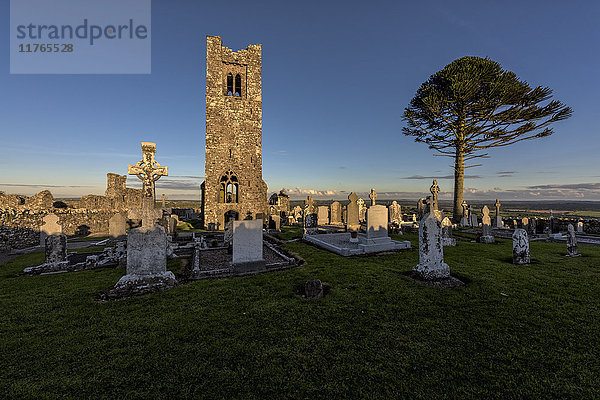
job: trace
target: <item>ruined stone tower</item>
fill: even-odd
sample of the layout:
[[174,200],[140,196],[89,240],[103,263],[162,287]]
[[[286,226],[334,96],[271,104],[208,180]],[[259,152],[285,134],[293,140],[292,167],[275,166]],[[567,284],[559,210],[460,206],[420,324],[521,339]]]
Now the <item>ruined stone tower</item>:
[[253,218],[266,216],[267,207],[267,186],[262,177],[262,148],[261,45],[250,45],[246,49],[235,52],[223,46],[221,38],[217,36],[207,36],[206,116],[205,180],[202,186],[202,197],[204,224],[215,223],[222,229],[229,219],[245,219],[249,212]]

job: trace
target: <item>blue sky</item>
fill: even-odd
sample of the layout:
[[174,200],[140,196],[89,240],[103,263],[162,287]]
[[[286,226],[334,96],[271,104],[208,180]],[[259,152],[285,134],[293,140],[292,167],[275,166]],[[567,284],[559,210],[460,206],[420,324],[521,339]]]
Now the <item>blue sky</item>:
[[574,108],[574,116],[554,125],[554,136],[491,151],[483,166],[467,170],[465,199],[565,199],[600,200],[599,133],[600,54],[598,50],[600,2],[518,1],[413,2],[391,1],[267,2],[152,0],[152,74],[144,75],[9,75],[9,1],[1,0],[2,21],[0,92],[1,127],[0,190],[29,195],[48,188],[57,197],[103,194],[107,172],[126,174],[127,166],[141,159],[140,141],[157,142],[157,161],[169,167],[170,177],[157,181],[157,194],[166,193],[171,199],[197,199],[204,170],[206,35],[221,35],[224,45],[237,50],[256,43],[263,44],[263,177],[272,193],[286,187],[294,197],[345,198],[350,190],[363,194],[373,186],[382,197],[419,198],[428,191],[432,177],[438,177],[443,197],[449,198],[453,187],[451,160],[433,156],[433,151],[401,134],[403,110],[425,79],[455,59],[469,54],[493,59],[528,83],[552,87],[555,98]]

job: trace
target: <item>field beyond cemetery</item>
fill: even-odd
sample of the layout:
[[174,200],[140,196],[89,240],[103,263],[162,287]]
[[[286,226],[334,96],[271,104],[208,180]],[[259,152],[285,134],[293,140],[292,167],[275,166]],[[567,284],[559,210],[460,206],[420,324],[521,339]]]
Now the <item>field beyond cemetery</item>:
[[[24,255],[0,267],[0,399],[106,398],[117,399],[181,398],[207,399],[358,398],[587,398],[600,398],[600,247],[580,245],[581,258],[567,258],[565,244],[531,242],[532,265],[511,265],[512,243],[506,240],[492,246],[462,241],[454,248],[445,248],[445,257],[454,275],[469,282],[464,287],[445,289],[422,286],[405,276],[418,261],[417,237],[404,235],[413,242],[413,250],[399,254],[344,258],[300,242],[285,243],[285,248],[300,255],[308,263],[295,269],[248,277],[196,281],[164,292],[107,303],[95,302],[95,295],[112,287],[124,273],[124,269],[107,269],[31,277],[15,276],[25,267],[43,262],[43,253]],[[319,278],[332,287],[325,299],[306,300],[297,295],[297,288],[308,280]],[[169,268],[178,273],[179,261],[172,261]]]

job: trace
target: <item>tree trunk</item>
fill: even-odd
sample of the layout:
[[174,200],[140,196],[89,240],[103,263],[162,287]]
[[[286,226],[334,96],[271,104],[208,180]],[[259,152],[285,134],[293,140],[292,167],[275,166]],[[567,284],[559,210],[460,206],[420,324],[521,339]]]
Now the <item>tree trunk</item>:
[[454,179],[454,197],[453,218],[453,222],[459,224],[461,219],[463,211],[462,205],[463,199],[464,171],[464,150],[458,146],[456,149],[454,172],[455,181]]

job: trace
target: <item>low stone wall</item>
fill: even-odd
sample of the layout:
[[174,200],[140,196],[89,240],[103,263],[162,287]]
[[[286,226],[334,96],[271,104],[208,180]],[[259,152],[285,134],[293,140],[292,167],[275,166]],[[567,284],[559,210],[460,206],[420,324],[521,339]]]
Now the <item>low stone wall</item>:
[[[39,244],[39,233],[43,218],[52,212],[48,210],[36,212],[28,210],[0,209],[0,226],[2,235],[0,235],[0,249],[13,248],[23,248]],[[77,209],[52,209],[53,213],[57,215],[63,232],[68,235],[108,234],[109,220],[115,213],[114,211]],[[18,244],[20,240],[24,244]]]
[[36,230],[28,228],[12,228],[4,226],[0,226],[0,252],[7,252],[13,249],[21,249],[29,247],[38,246],[40,243],[40,233]]

